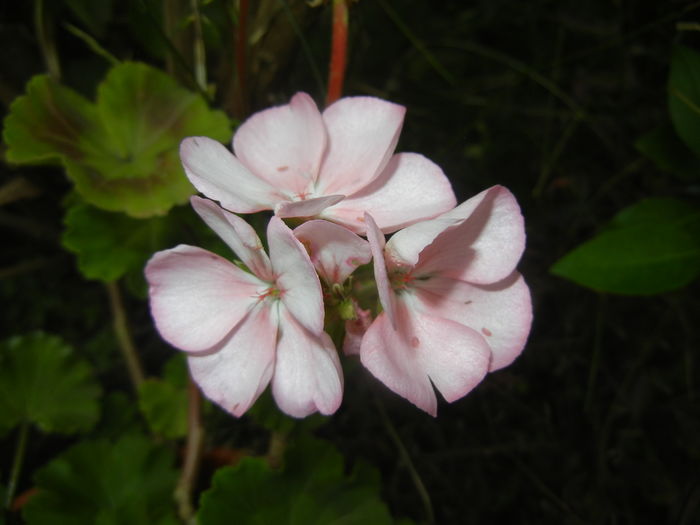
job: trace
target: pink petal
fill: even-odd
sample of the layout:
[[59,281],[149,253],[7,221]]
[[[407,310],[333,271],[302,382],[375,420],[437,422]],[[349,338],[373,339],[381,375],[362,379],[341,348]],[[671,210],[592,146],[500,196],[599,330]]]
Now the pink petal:
[[518,204],[512,194],[503,186],[494,186],[435,219],[410,226],[396,233],[388,243],[387,250],[393,256],[416,266],[416,273],[443,275],[470,282],[484,284],[499,281],[513,272],[524,250],[525,236],[523,220]]
[[355,311],[356,319],[345,321],[345,337],[343,343],[343,351],[345,355],[359,355],[360,353],[362,339],[367,330],[372,325],[372,316],[370,310],[361,309],[353,298],[353,306]]
[[335,283],[342,284],[347,278],[358,266],[369,263],[372,255],[368,242],[358,236],[342,226],[323,220],[312,220],[304,223],[293,231],[295,235],[305,247],[319,275],[326,283],[331,284]]
[[318,188],[321,194],[352,194],[369,184],[383,169],[394,151],[401,129],[405,112],[405,107],[371,97],[347,97],[339,100],[327,108],[322,114],[328,133],[328,149],[321,166],[321,170],[318,180]]
[[271,261],[276,278],[276,282],[281,292],[281,301],[294,315],[299,323],[314,334],[320,335],[323,331],[324,315],[324,308],[320,280],[304,247],[279,217],[272,217],[268,225],[267,234]]
[[214,200],[219,201],[222,206],[237,213],[250,213],[273,208],[274,204],[282,198],[278,190],[266,181],[251,173],[221,144],[207,137],[190,137],[183,140],[180,146],[180,155],[186,175],[197,190]]
[[264,390],[270,381],[273,374],[278,320],[272,314],[268,304],[259,302],[233,332],[221,345],[205,355],[191,355],[188,360],[190,370],[193,378],[208,398],[237,417],[243,415]]
[[265,180],[274,187],[282,188],[293,193],[305,192],[313,183],[319,171],[321,159],[326,147],[326,133],[321,115],[312,98],[305,93],[296,93],[288,105],[270,108],[253,115],[238,128],[233,139],[233,149],[238,159],[253,173]]
[[280,307],[280,337],[277,344],[277,357],[274,376],[272,380],[272,392],[280,409],[291,416],[301,418],[317,411],[326,415],[334,413],[341,403],[343,390],[343,377],[338,355],[329,336],[323,332],[319,335],[311,334],[300,325],[286,308]]
[[396,327],[396,299],[388,277],[387,268],[384,254],[385,238],[372,218],[369,214],[365,214],[365,221],[367,228],[367,236],[373,257],[374,265],[374,273],[377,290],[382,306],[390,321],[392,326]]
[[264,290],[265,284],[254,276],[242,270],[221,257],[202,249],[184,245],[172,249],[158,252],[148,262],[145,271],[149,286],[151,312],[158,330],[163,338],[177,348],[187,351],[204,351],[216,345],[237,325],[257,301],[257,294]]
[[283,218],[310,217],[315,217],[325,209],[343,200],[344,195],[330,195],[321,197],[311,198],[299,201],[281,201],[275,208],[275,214],[279,217]]
[[402,299],[397,302],[397,329],[393,330],[386,321],[378,322],[381,316],[377,318],[364,337],[361,348],[361,360],[371,373],[391,389],[435,417],[437,409],[431,381],[449,403],[464,396],[480,382],[488,371],[490,351],[482,337],[468,327],[449,320],[416,312]]
[[236,254],[251,271],[262,280],[271,281],[273,277],[272,270],[269,259],[256,232],[246,221],[235,215],[224,210],[212,201],[195,196],[194,195],[190,200],[192,207],[206,223]]
[[529,334],[532,321],[532,309],[529,289],[519,272],[515,272],[506,279],[490,285],[473,285],[447,278],[438,277],[416,282],[416,296],[421,303],[424,310],[432,315],[446,318],[470,327],[482,335],[491,348],[492,356],[490,371],[498,370],[512,363],[522,352]]
[[385,233],[390,233],[416,222],[434,217],[453,208],[457,203],[450,183],[440,168],[427,158],[415,153],[401,153],[393,156],[384,170],[371,184],[332,207],[325,210],[320,216],[344,225],[356,232],[361,234],[365,232],[363,217],[365,211],[371,214],[379,227]]

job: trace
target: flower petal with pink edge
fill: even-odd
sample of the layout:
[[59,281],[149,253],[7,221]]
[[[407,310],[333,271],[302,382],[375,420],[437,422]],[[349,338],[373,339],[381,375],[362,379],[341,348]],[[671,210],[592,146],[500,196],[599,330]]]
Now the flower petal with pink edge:
[[532,310],[530,292],[523,278],[517,271],[504,280],[488,285],[472,285],[448,278],[438,277],[416,282],[415,295],[420,304],[419,309],[436,316],[443,317],[470,327],[481,334],[489,345],[492,353],[490,371],[494,371],[509,365],[519,356],[525,346],[532,322]]
[[416,273],[429,274],[438,274],[477,283],[484,284],[501,280],[513,272],[524,250],[525,236],[523,220],[518,204],[512,194],[503,186],[495,186],[484,191],[453,209],[432,220],[417,223],[398,232],[392,237],[387,246],[387,251],[397,258],[416,266]]
[[208,197],[221,203],[223,207],[237,213],[250,213],[273,208],[275,203],[283,198],[278,189],[249,171],[237,158],[220,143],[207,137],[190,137],[183,140],[180,146],[180,157],[187,176],[196,189]]
[[281,302],[294,314],[299,323],[314,334],[320,335],[323,331],[324,315],[324,308],[320,280],[304,247],[280,218],[272,217],[268,225],[267,234],[271,261],[276,278],[276,283],[280,293]]
[[156,253],[146,265],[145,274],[149,284],[150,306],[156,327],[163,338],[177,348],[187,351],[204,351],[217,344],[241,321],[257,301],[257,294],[265,289],[265,283],[219,256],[200,248],[184,245]]
[[319,214],[325,209],[343,200],[344,195],[331,195],[327,196],[306,199],[299,201],[283,201],[277,204],[275,208],[275,214],[279,217],[284,218],[309,217],[313,217]]
[[372,252],[374,273],[377,290],[382,306],[388,317],[392,326],[396,327],[396,299],[390,283],[387,270],[387,266],[384,255],[385,237],[376,224],[370,215],[365,213],[365,222],[367,226],[367,238]]
[[399,137],[405,113],[405,107],[373,97],[345,97],[326,108],[322,115],[328,134],[328,149],[322,163],[317,183],[320,194],[340,194],[349,195],[358,191],[370,183],[386,165],[394,151]]
[[335,348],[328,334],[323,332],[319,335],[309,333],[296,320],[296,315],[293,315],[282,306],[280,310],[280,321],[275,370],[272,380],[272,392],[277,404],[282,411],[293,417],[301,418],[317,411],[326,415],[334,413],[341,403],[343,390],[343,378],[340,362]]
[[238,417],[244,414],[264,390],[272,378],[275,361],[275,348],[277,336],[277,314],[265,302],[259,302],[256,306],[222,344],[205,355],[190,355],[188,361],[191,375],[207,397],[227,411]]
[[233,147],[236,157],[253,173],[275,187],[287,190],[293,194],[304,192],[314,183],[318,174],[321,159],[326,147],[326,133],[322,117],[313,99],[307,93],[296,93],[288,104],[263,110],[251,116],[237,130],[233,139]]
[[205,222],[236,254],[251,271],[262,280],[271,281],[273,278],[272,269],[269,259],[255,230],[243,219],[223,209],[212,201],[194,195],[190,200],[192,207]]
[[387,166],[377,178],[357,193],[348,197],[338,204],[325,210],[320,216],[344,225],[357,233],[364,234],[366,230],[363,215],[365,211],[370,213],[381,230],[385,233],[390,233],[419,221],[432,218],[453,208],[456,204],[456,199],[450,183],[439,166],[421,155],[414,153],[400,153],[393,156]]
[[326,283],[331,284],[335,283],[342,284],[347,278],[358,266],[369,263],[372,255],[368,242],[342,226],[323,220],[312,220],[304,223],[294,230],[294,234],[306,248],[311,260],[319,275]]
[[488,346],[481,336],[468,327],[449,320],[417,312],[402,299],[397,300],[397,330],[393,329],[385,320],[378,322],[383,316],[378,317],[363,338],[361,349],[361,362],[371,373],[391,389],[431,415],[436,416],[437,405],[431,381],[449,403],[464,396],[482,381],[488,370],[490,354]]

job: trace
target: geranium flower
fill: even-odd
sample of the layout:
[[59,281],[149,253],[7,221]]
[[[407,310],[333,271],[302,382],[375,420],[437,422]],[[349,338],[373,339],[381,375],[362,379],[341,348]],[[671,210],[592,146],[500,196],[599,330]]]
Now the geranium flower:
[[439,217],[412,225],[394,234],[386,244],[383,235],[369,214],[366,219],[379,297],[384,310],[374,321],[362,339],[360,353],[362,364],[389,388],[432,415],[436,416],[437,404],[433,384],[449,403],[464,396],[478,384],[488,372],[507,366],[521,353],[529,333],[532,317],[529,289],[515,268],[524,249],[525,237],[522,217],[516,200],[507,189],[495,185]]
[[303,417],[316,411],[332,414],[341,403],[343,383],[338,355],[330,338],[323,330],[324,312],[320,281],[305,249],[281,219],[273,216],[266,231],[271,255],[266,254],[256,233],[244,220],[205,199],[192,197],[192,206],[202,218],[231,248],[252,273],[247,272],[221,257],[203,249],[185,245],[156,253],[147,264],[151,311],[157,328],[164,339],[174,346],[189,353],[188,362],[192,376],[208,398],[236,416],[242,416],[271,382],[273,395],[281,410],[294,417]]
[[439,167],[418,153],[402,153],[393,155],[403,122],[405,107],[372,97],[351,97],[340,99],[321,113],[309,95],[297,92],[288,104],[267,109],[253,115],[239,127],[233,138],[233,154],[221,144],[206,137],[189,137],[181,143],[180,154],[186,174],[196,189],[234,213],[249,213],[272,209],[278,217],[323,218],[343,225],[358,233],[365,233],[364,211],[370,212],[381,229],[388,233],[423,219],[433,217],[454,207],[456,201],[449,182]]

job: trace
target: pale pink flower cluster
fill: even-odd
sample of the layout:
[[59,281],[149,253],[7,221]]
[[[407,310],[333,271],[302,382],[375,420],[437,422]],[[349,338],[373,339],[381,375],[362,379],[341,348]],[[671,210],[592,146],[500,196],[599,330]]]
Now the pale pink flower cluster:
[[[394,153],[403,122],[405,108],[373,97],[350,97],[339,100],[321,113],[309,95],[299,93],[287,104],[256,113],[239,127],[233,139],[233,152],[205,136],[184,139],[180,155],[189,180],[207,199],[192,196],[191,206],[237,255],[240,265],[205,250],[185,245],[156,253],[146,266],[152,315],[162,338],[188,354],[190,372],[207,397],[237,417],[245,413],[269,384],[280,410],[299,418],[313,413],[332,414],[342,403],[343,375],[337,350],[326,330],[324,297],[342,296],[345,337],[343,347],[345,354],[359,354],[362,364],[389,388],[432,415],[437,415],[436,388],[449,403],[467,394],[489,372],[509,365],[523,350],[532,319],[529,289],[515,269],[525,246],[523,220],[517,203],[509,190],[496,185],[456,207],[455,195],[440,167],[416,153]],[[370,304],[360,304],[348,283],[353,271],[372,260],[381,312],[373,319]],[[273,210],[267,229],[268,256],[255,230],[237,214]],[[292,231],[283,218],[302,223]],[[386,243],[384,235],[394,233]]]

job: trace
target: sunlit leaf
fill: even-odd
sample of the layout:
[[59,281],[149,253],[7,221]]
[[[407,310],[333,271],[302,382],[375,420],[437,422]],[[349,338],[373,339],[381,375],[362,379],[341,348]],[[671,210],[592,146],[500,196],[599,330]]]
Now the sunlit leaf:
[[671,60],[671,64],[668,88],[670,115],[677,133],[687,146],[700,156],[700,54],[692,49],[677,44],[673,49]]
[[203,494],[198,518],[201,525],[212,525],[236,523],[273,523],[277,525],[386,524],[394,523],[386,507],[380,499],[378,477],[375,471],[365,466],[357,468],[349,475],[344,475],[343,457],[328,443],[306,437],[288,449],[284,470],[280,472],[269,468],[264,460],[246,457],[238,466],[220,469],[214,477],[212,488]]
[[231,133],[229,122],[223,113],[209,110],[201,96],[183,89],[167,75],[145,64],[126,62],[113,67],[98,88],[95,104],[44,75],[35,77],[29,82],[26,93],[14,102],[6,119],[4,137],[8,146],[7,158],[10,162],[23,163],[62,162],[67,174],[86,201],[105,210],[124,212],[136,218],[163,214],[175,204],[184,203],[194,191],[185,176],[178,157],[178,145],[185,136],[206,135],[222,141],[229,140]]
[[688,284],[700,274],[700,209],[684,202],[670,197],[644,200],[620,212],[600,234],[574,249],[554,264],[550,271],[555,274],[596,290],[623,294],[644,295],[659,293],[676,289]]
[[187,370],[184,358],[178,355],[167,362],[162,379],[148,379],[141,386],[139,390],[139,407],[152,431],[156,434],[173,439],[185,436],[187,432],[187,411],[188,407],[187,386]]
[[147,259],[156,251],[169,246],[172,229],[170,224],[171,216],[145,219],[134,219],[119,213],[107,212],[88,205],[77,203],[70,208],[65,217],[66,229],[62,238],[63,246],[78,256],[78,267],[86,278],[101,280],[107,282],[116,280],[131,270],[136,270],[140,273]]
[[76,357],[71,347],[57,337],[41,333],[34,333],[29,335],[15,337],[0,343],[0,428],[10,428],[23,420],[32,422],[45,432],[72,433],[89,430],[97,420],[99,415],[98,397],[101,390],[93,378],[91,368],[88,363]]
[[107,440],[86,441],[76,445],[41,469],[35,474],[35,482],[38,490],[23,510],[23,515],[28,524],[88,524],[173,525],[178,523],[174,516],[172,495],[178,472],[173,468],[174,456],[168,448],[156,446],[141,435],[128,435],[115,442]]

